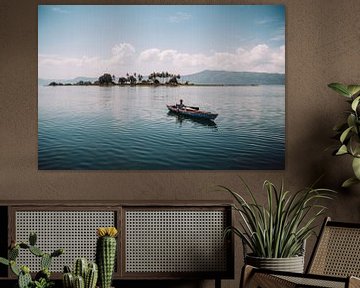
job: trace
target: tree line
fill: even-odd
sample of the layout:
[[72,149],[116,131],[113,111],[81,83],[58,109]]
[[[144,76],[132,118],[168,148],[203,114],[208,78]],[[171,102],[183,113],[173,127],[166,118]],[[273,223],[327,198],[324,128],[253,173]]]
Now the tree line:
[[[79,81],[73,84],[67,83],[65,84],[57,82],[51,82],[48,86],[78,85],[82,86],[95,85],[170,85],[175,86],[179,84],[178,80],[182,77],[178,74],[174,74],[167,72],[153,72],[146,78],[142,75],[138,73],[129,74],[128,73],[124,76],[117,77],[108,73],[106,73],[100,76],[97,81],[93,82],[87,81]],[[187,81],[184,85],[188,85]]]
[[[131,74],[127,73],[125,77],[118,77],[117,84],[122,85],[135,85],[139,84],[150,85],[178,85],[178,80],[182,77],[178,74],[174,74],[167,72],[153,72],[145,79],[143,75],[136,73]],[[116,76],[106,73],[99,77],[99,79],[93,84],[106,85],[116,85]]]

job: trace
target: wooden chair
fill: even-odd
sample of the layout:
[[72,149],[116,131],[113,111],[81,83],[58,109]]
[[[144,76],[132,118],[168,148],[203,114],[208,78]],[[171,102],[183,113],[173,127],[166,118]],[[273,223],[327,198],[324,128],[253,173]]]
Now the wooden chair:
[[330,218],[326,218],[323,225],[305,274],[286,272],[282,272],[260,269],[247,265],[243,268],[240,287],[245,288],[250,288],[299,287],[310,287],[351,288],[360,287],[360,248],[360,224],[351,223],[333,222]]

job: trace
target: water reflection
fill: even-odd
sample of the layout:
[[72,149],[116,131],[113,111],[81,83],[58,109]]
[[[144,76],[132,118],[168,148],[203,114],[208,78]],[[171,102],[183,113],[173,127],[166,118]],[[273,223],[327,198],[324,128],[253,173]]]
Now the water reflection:
[[196,118],[184,115],[180,115],[171,111],[167,111],[169,112],[167,113],[168,117],[174,117],[176,121],[177,124],[178,122],[181,127],[183,123],[193,123],[197,125],[198,126],[202,126],[207,127],[212,129],[217,130],[217,124],[212,120],[208,119],[204,119]]

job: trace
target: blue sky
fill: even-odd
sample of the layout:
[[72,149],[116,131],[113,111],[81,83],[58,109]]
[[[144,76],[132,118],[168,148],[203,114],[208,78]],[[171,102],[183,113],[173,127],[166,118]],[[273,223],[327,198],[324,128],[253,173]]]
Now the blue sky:
[[96,77],[106,72],[119,76],[135,72],[146,75],[154,71],[167,71],[184,75],[198,72],[205,69],[216,70],[270,72],[285,72],[285,8],[281,5],[38,5],[38,30],[39,78],[70,78],[78,76]]

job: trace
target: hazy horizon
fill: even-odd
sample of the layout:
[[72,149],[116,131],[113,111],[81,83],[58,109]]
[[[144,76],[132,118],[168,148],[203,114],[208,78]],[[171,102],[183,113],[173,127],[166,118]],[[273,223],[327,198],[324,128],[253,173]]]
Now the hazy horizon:
[[146,76],[153,72],[167,71],[174,74],[187,75],[198,73],[205,70],[239,72],[285,73],[285,9],[283,5],[38,5],[38,79],[72,79],[78,77],[96,78],[105,73],[122,76],[136,72]]
[[[258,72],[242,71],[238,71],[218,70],[212,70],[207,69],[200,71],[189,74],[183,75],[179,75],[182,77],[193,76],[191,75],[198,74],[208,71],[213,72],[219,72],[238,73],[257,73],[270,74],[274,74],[285,75],[285,73],[271,72]],[[71,80],[79,78],[90,78],[97,79],[101,76],[106,73],[117,76],[116,77],[116,78],[125,76],[127,75],[114,75],[116,74],[109,72],[111,71],[106,71],[100,75],[94,76],[90,76],[78,75],[74,77],[70,78],[46,78],[38,77],[38,79],[45,80]],[[150,75],[143,75],[145,79]],[[129,73],[130,75],[134,73]],[[156,71],[159,72],[163,72],[161,71]]]

